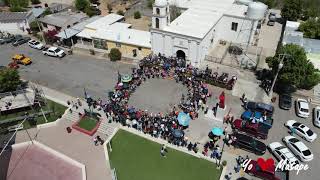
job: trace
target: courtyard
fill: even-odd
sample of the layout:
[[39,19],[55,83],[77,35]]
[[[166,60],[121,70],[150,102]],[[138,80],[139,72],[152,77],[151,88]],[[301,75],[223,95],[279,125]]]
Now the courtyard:
[[112,168],[116,168],[117,177],[122,180],[148,180],[151,178],[155,180],[195,180],[193,179],[210,180],[219,179],[221,171],[216,166],[214,163],[168,148],[168,152],[164,158],[160,154],[161,144],[155,143],[120,129],[111,141],[112,152],[109,151],[110,160]]

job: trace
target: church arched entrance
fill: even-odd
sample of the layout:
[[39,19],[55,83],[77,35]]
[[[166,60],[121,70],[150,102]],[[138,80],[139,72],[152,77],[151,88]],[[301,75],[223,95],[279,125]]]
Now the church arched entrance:
[[180,50],[179,49],[176,53],[176,57],[180,58],[185,60],[185,55],[184,51]]

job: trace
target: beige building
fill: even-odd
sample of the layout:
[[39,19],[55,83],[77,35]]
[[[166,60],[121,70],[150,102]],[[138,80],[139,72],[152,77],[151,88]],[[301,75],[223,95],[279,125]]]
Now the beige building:
[[120,15],[114,14],[109,14],[85,26],[84,30],[80,32],[77,36],[80,40],[76,47],[80,48],[91,49],[95,51],[105,53],[109,53],[112,48],[118,48],[121,52],[123,57],[131,58],[136,59],[140,59],[150,54],[151,52],[150,32],[133,29],[131,29],[131,24],[123,23],[124,17]]

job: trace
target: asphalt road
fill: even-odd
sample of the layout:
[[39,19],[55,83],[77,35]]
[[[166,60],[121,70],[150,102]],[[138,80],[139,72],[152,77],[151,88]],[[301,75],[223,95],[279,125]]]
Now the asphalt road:
[[24,54],[32,59],[33,63],[28,66],[21,65],[19,69],[21,77],[26,80],[32,81],[36,83],[41,84],[50,88],[58,90],[70,95],[83,97],[83,88],[86,88],[90,94],[94,96],[105,97],[108,90],[112,90],[117,80],[117,72],[123,73],[127,73],[131,71],[132,65],[111,62],[101,59],[96,59],[89,56],[68,55],[61,59],[52,57],[44,56],[41,51],[32,49],[26,44],[18,47],[14,47],[9,44],[0,46],[0,65],[6,66],[11,61],[11,57],[15,54]]
[[[116,82],[118,69],[122,73],[130,73],[132,65],[120,63],[115,63],[100,59],[96,59],[89,56],[68,55],[61,59],[59,59],[42,55],[41,51],[32,49],[25,45],[17,47],[13,47],[10,45],[2,45],[0,48],[0,65],[6,66],[11,60],[11,56],[17,53],[22,53],[32,58],[33,63],[29,66],[22,66],[19,70],[23,79],[29,80],[74,96],[83,96],[83,88],[86,88],[91,95],[102,97],[106,97],[106,91],[113,89]],[[293,170],[290,174],[290,179],[295,180],[314,180],[319,179],[320,171],[318,171],[318,167],[320,167],[319,155],[320,149],[319,139],[320,133],[320,129],[315,127],[312,123],[312,116],[306,119],[298,118],[295,113],[293,106],[290,111],[280,110],[277,102],[273,104],[275,106],[274,119],[274,123],[272,129],[270,130],[268,139],[264,142],[268,144],[275,141],[281,142],[282,138],[289,135],[288,130],[283,125],[287,120],[294,119],[305,124],[318,134],[318,138],[314,142],[310,143],[298,137],[301,140],[310,148],[314,155],[314,160],[308,162],[309,168],[307,171],[301,171],[297,176]],[[234,111],[233,114],[240,114],[242,110],[240,106],[239,98],[232,96],[226,101]],[[160,86],[161,89],[157,89],[157,92],[166,91],[168,90],[166,86]],[[146,98],[143,89],[138,96],[142,98]],[[165,96],[158,95],[154,100],[155,103],[159,97],[162,98]],[[264,157],[271,157],[270,153],[266,153]],[[250,153],[249,157],[255,157],[255,155]],[[248,154],[247,152],[239,151],[243,154]],[[250,92],[246,92],[248,95]],[[141,99],[136,101],[141,101]]]

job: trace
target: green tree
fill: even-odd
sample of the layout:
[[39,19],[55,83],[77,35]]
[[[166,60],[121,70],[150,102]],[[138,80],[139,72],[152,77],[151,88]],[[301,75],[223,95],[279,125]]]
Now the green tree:
[[0,70],[0,92],[2,92],[15,91],[17,88],[22,82],[21,82],[19,74],[17,70],[7,68],[7,69]]
[[147,5],[148,8],[151,9],[153,8],[153,3],[154,5],[155,0],[148,0]]
[[122,55],[119,49],[115,48],[113,48],[110,50],[109,57],[111,61],[114,61],[121,60],[121,57]]
[[75,5],[76,9],[81,11],[85,11],[85,10],[89,5],[89,1],[87,0],[75,0]]
[[140,19],[141,18],[141,14],[140,11],[135,11],[134,14],[134,19]]
[[306,21],[301,23],[298,30],[302,32],[303,32],[304,37],[309,38],[316,39],[320,39],[320,20],[316,18],[311,18]]
[[179,8],[175,5],[170,6],[170,10],[169,8],[170,14],[170,18],[171,22],[177,18],[177,17],[181,15],[181,11],[180,8]]
[[261,2],[267,5],[269,7],[267,8],[271,8],[270,9],[275,7],[276,5],[276,1],[274,0],[258,0]]
[[122,10],[118,10],[117,13],[119,15],[120,15],[124,16],[124,12]]
[[43,13],[44,16],[51,14],[52,14],[52,11],[48,8],[47,7]]
[[314,66],[307,58],[305,50],[301,47],[297,45],[292,44],[288,44],[281,47],[274,57],[267,57],[266,61],[271,69],[274,76],[277,73],[280,60],[279,59],[279,54],[288,54],[288,56],[284,56],[283,63],[283,67],[280,71],[277,80],[277,84],[286,85],[290,85],[298,89],[310,89],[316,85],[320,82],[320,75],[317,69],[314,68]]
[[302,1],[300,0],[285,0],[283,6],[281,10],[281,14],[284,19],[291,21],[296,21],[301,17],[302,13]]
[[95,12],[94,7],[87,6],[85,10],[85,13],[90,17],[94,16],[95,14],[96,16],[96,10]]

